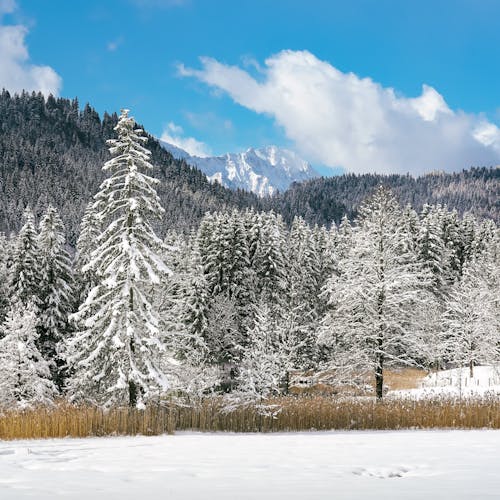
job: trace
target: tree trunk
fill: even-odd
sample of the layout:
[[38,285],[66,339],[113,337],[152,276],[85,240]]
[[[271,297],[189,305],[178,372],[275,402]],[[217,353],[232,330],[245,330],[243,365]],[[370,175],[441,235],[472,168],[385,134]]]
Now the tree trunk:
[[134,381],[129,381],[129,385],[128,389],[129,393],[129,407],[135,407],[137,404],[137,387]]
[[470,378],[473,378],[474,376],[474,361],[471,359],[469,363]]
[[375,369],[376,396],[379,401],[383,398],[383,358],[382,356],[378,356],[377,363]]

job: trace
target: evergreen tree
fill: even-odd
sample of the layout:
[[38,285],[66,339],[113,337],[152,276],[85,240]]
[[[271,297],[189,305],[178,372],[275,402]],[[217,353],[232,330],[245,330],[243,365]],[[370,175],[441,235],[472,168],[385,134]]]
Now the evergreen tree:
[[159,391],[170,386],[164,372],[158,315],[152,306],[154,289],[170,272],[160,257],[164,244],[155,234],[148,219],[160,217],[164,211],[155,190],[158,181],[146,174],[154,168],[149,161],[151,154],[143,145],[147,140],[141,129],[136,129],[134,120],[128,116],[128,110],[123,110],[115,129],[119,138],[108,141],[112,157],[102,168],[111,175],[102,184],[95,198],[99,208],[98,217],[105,229],[98,239],[98,247],[92,252],[90,262],[83,268],[83,272],[93,271],[99,280],[73,318],[80,328],[67,345],[67,362],[75,370],[68,389],[73,398],[89,399],[106,406],[127,404],[141,408],[146,400],[157,396]]
[[431,284],[433,292],[440,296],[444,293],[446,285],[450,278],[450,272],[448,266],[448,251],[443,236],[441,209],[438,207],[432,207],[425,204],[421,217],[417,241],[419,258],[423,265],[432,275],[433,279]]
[[245,351],[239,367],[237,379],[238,389],[235,396],[243,402],[260,401],[280,392],[284,371],[283,363],[278,350],[279,344],[275,335],[274,321],[271,316],[269,308],[266,304],[261,304],[256,315],[255,325],[249,332],[249,346]]
[[40,308],[39,329],[41,333],[39,344],[42,352],[46,359],[50,360],[53,366],[54,379],[60,386],[62,383],[62,375],[56,367],[63,365],[59,357],[59,344],[69,332],[69,322],[68,318],[74,307],[74,282],[70,256],[65,247],[66,243],[63,224],[58,211],[50,204],[40,223],[39,245],[41,258],[40,273],[41,278],[40,289]]
[[253,242],[253,255],[250,260],[250,264],[256,275],[256,295],[276,310],[284,306],[287,277],[285,261],[286,235],[282,217],[271,212],[255,214],[250,234],[255,235]]
[[25,304],[13,303],[1,328],[3,336],[0,340],[0,404],[4,407],[18,406],[23,407],[39,404],[47,404],[52,402],[57,393],[57,389],[51,379],[49,364],[43,357],[37,346],[38,339],[36,314],[35,309],[31,304]]
[[12,253],[11,243],[7,237],[2,233],[0,233],[0,323],[2,323],[8,311],[10,295],[9,284],[9,275],[12,262]]
[[37,308],[40,304],[40,287],[41,283],[40,262],[40,253],[33,212],[30,208],[26,208],[24,215],[24,224],[17,238],[13,254],[12,265],[12,270],[10,278],[10,291],[13,299],[25,305],[32,304]]
[[[86,267],[91,260],[91,256],[97,245],[99,235],[101,234],[101,225],[97,215],[97,207],[94,202],[90,202],[87,206],[80,226],[80,233],[77,242],[76,248],[75,265],[77,281],[78,295],[78,303],[81,304],[86,298],[91,289],[97,284],[97,279],[92,270]],[[82,270],[86,268],[86,272]]]

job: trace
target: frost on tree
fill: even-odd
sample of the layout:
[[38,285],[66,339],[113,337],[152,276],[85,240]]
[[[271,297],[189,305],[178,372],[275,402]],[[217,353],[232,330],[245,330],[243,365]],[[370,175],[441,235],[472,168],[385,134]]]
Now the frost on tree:
[[372,197],[360,209],[360,217],[353,234],[354,244],[339,264],[340,276],[334,274],[324,288],[329,297],[329,309],[322,326],[319,341],[331,347],[333,354],[332,366],[344,377],[354,377],[371,370],[375,376],[376,394],[379,399],[383,396],[383,386],[384,368],[391,365],[401,366],[413,364],[423,350],[424,308],[433,301],[425,289],[429,276],[423,272],[405,232],[400,223],[400,209],[392,196],[385,188],[379,188]]
[[99,237],[97,247],[92,251],[90,261],[83,268],[84,273],[92,271],[97,276],[98,282],[73,318],[80,329],[67,344],[67,363],[75,371],[68,388],[73,399],[89,399],[106,406],[126,404],[139,407],[168,387],[168,380],[162,368],[162,353],[164,346],[160,339],[159,318],[153,304],[153,291],[170,272],[160,256],[163,252],[163,242],[157,237],[150,224],[151,219],[161,217],[164,212],[156,192],[157,180],[147,174],[154,168],[149,160],[152,153],[142,145],[147,141],[141,129],[136,129],[134,120],[128,116],[128,110],[123,110],[115,130],[119,138],[108,141],[112,157],[102,169],[111,176],[100,185],[95,204],[99,209],[97,216],[105,228]]
[[8,310],[10,297],[9,290],[9,275],[12,263],[12,240],[8,239],[3,233],[0,233],[0,324],[4,319]]
[[470,377],[474,376],[474,366],[480,364],[496,364],[500,359],[500,342],[499,301],[500,293],[499,264],[488,254],[464,265],[462,278],[452,288],[446,305],[442,323],[443,329],[441,335],[442,340],[441,347],[445,358],[460,367],[469,366]]
[[75,263],[79,303],[84,302],[90,291],[97,283],[96,277],[92,270],[87,268],[86,273],[83,270],[91,260],[92,251],[96,248],[99,235],[101,234],[101,225],[97,215],[97,208],[95,203],[91,202],[87,205],[80,227],[80,233],[77,241]]
[[297,363],[301,347],[303,342],[297,328],[290,324],[291,312],[287,320],[273,318],[269,306],[262,302],[259,305],[254,327],[249,331],[249,345],[245,350],[239,367],[236,380],[238,385],[237,389],[231,397],[229,401],[244,403],[261,401],[284,392],[288,392],[289,372],[300,367]]
[[41,277],[40,272],[40,254],[38,240],[33,212],[30,208],[26,208],[23,216],[24,222],[16,241],[12,261],[12,270],[10,280],[10,292],[15,299],[26,305],[31,304],[37,307],[40,303],[39,297]]
[[74,298],[72,262],[66,247],[66,242],[63,224],[57,210],[50,204],[40,223],[39,245],[41,258],[40,267],[40,305],[39,330],[41,334],[39,342],[43,355],[51,361],[54,377],[58,384],[62,385],[62,377],[61,370],[56,370],[56,366],[61,368],[62,362],[59,357],[60,343],[69,330],[69,315],[73,310]]
[[13,303],[3,324],[0,329],[3,336],[0,340],[0,405],[4,407],[26,407],[38,404],[50,404],[57,393],[57,389],[51,379],[51,372],[48,362],[44,359],[37,346],[38,334],[36,328],[37,324],[35,308],[29,304]]

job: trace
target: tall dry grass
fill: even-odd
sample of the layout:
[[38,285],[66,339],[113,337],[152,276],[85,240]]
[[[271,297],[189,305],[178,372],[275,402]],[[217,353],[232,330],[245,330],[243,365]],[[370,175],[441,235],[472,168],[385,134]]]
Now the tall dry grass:
[[143,411],[125,408],[119,408],[106,411],[92,407],[82,407],[60,404],[52,408],[40,408],[23,411],[7,411],[0,415],[0,439],[14,439],[126,435],[155,435],[182,430],[248,432],[267,432],[321,430],[400,429],[459,428],[463,429],[482,428],[500,429],[500,401],[495,398],[460,400],[390,400],[378,402],[367,398],[335,398],[323,396],[280,397],[267,403],[281,406],[281,411],[275,417],[263,415],[256,406],[241,407],[231,412],[224,411],[222,399],[207,400],[196,407],[164,406],[152,406]]

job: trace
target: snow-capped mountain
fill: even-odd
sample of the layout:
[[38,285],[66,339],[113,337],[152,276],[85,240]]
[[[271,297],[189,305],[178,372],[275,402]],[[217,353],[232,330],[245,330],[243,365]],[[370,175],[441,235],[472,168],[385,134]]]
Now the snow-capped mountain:
[[271,195],[277,191],[285,191],[294,181],[301,181],[320,176],[308,163],[292,151],[272,146],[259,149],[250,148],[242,153],[228,153],[222,156],[210,157],[201,157],[193,156],[178,147],[163,141],[160,141],[164,148],[171,152],[175,158],[182,159],[204,172],[209,180],[218,182],[227,187],[234,189],[240,188],[251,191],[260,196]]

